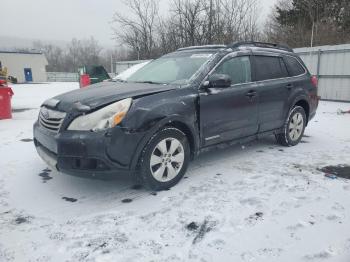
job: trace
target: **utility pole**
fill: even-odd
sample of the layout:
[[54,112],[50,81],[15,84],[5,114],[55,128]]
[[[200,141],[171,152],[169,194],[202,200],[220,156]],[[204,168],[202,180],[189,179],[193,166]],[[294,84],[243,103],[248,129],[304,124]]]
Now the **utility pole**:
[[311,49],[313,47],[314,37],[314,30],[315,22],[313,21],[312,25],[311,40],[311,45],[310,43]]
[[137,60],[140,60],[140,47],[141,46],[137,45],[137,56],[138,56]]
[[114,73],[113,70],[113,53],[111,53],[111,70],[110,68],[112,75]]
[[212,14],[213,4],[213,0],[210,0],[209,13],[209,23],[208,28],[209,34],[209,38],[208,40],[209,44],[212,44],[212,21],[213,19]]

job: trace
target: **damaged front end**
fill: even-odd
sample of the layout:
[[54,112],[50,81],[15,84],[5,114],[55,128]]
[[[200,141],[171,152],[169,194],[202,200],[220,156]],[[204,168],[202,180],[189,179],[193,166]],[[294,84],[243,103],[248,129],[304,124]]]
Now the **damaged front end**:
[[[127,114],[133,102],[133,98],[123,98],[128,95],[136,94],[138,98],[156,93],[163,92],[171,88],[161,90],[151,86],[141,89],[137,93],[137,88],[124,90],[128,94],[122,94],[121,90],[116,85],[113,91],[108,84],[107,89],[102,87],[106,85],[101,83],[100,89],[93,87],[64,94],[44,102],[39,113],[38,121],[34,125],[34,142],[40,157],[51,167],[64,172],[76,174],[81,173],[90,173],[95,174],[119,171],[121,172],[133,170],[130,166],[136,148],[145,133],[141,132],[130,132],[127,127],[120,124]],[[93,99],[91,95],[97,92],[102,92],[104,98],[102,100],[101,95]],[[85,94],[90,91],[90,96]],[[86,91],[91,88],[94,90]]]

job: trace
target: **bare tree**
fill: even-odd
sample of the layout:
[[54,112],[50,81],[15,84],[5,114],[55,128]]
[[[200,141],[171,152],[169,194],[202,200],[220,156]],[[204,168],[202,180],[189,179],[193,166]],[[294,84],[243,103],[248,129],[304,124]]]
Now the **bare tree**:
[[40,41],[34,41],[32,45],[35,50],[38,50],[44,53],[48,61],[47,71],[64,71],[64,50],[60,47],[56,46],[52,44],[45,44]]
[[97,40],[96,40],[92,37],[88,38],[90,39],[85,39],[81,40],[81,45],[79,51],[79,61],[80,65],[96,65],[100,64],[100,54],[103,48],[99,45]]
[[256,0],[212,0],[208,1],[202,0],[175,0],[173,9],[171,10],[173,19],[175,18],[176,25],[179,29],[179,37],[183,39],[183,45],[208,44],[219,43],[229,43],[240,40],[257,39],[259,28],[258,30],[257,22],[258,18],[256,10],[257,2]]
[[81,41],[76,39],[77,38],[73,38],[67,48],[67,56],[66,63],[67,63],[66,67],[69,68],[69,72],[76,72],[78,68],[79,64],[79,51],[81,47]]
[[258,16],[256,10],[257,0],[173,0],[167,17],[162,18],[158,16],[158,2],[155,0],[132,0],[129,2],[125,2],[133,15],[126,17],[118,13],[115,14],[114,21],[118,27],[114,27],[118,42],[127,46],[131,49],[131,57],[136,59],[138,52],[140,58],[151,58],[175,50],[180,47],[195,45],[211,44],[218,43],[225,44],[240,40],[253,40],[260,37],[260,32],[257,24]]
[[137,55],[137,58],[147,59],[152,57],[155,47],[155,40],[156,20],[158,13],[159,6],[158,1],[152,0],[130,0],[123,3],[129,8],[129,15],[127,16],[117,12],[114,14],[113,21],[117,24],[117,28],[114,29],[115,34],[118,41],[130,47],[134,55]]

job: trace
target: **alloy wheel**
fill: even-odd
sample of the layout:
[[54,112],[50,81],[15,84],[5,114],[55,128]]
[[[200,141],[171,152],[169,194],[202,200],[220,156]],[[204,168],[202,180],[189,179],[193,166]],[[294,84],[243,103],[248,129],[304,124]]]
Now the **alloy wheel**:
[[185,158],[184,149],[182,143],[178,139],[174,138],[167,138],[160,141],[156,146],[153,151],[151,155],[150,164],[150,170],[153,177],[158,181],[163,182],[167,182],[175,178],[179,173],[183,165]]
[[304,120],[302,114],[298,112],[292,118],[289,124],[289,136],[292,141],[297,141],[300,137],[303,131],[304,125]]

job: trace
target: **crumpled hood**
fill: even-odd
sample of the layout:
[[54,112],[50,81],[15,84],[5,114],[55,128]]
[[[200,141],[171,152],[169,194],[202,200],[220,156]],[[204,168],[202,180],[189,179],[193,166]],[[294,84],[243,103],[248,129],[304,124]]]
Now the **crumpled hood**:
[[[68,92],[57,96],[44,102],[44,105],[63,111],[68,112],[80,105],[81,109],[87,106],[91,110],[95,108],[100,107],[125,98],[140,96],[172,90],[178,88],[178,86],[172,85],[162,85],[142,83],[127,83],[115,82],[109,81],[111,82],[103,82],[84,88]],[[52,101],[56,101],[53,104]],[[87,108],[85,111],[89,111]]]

